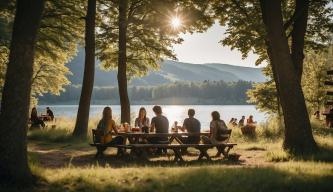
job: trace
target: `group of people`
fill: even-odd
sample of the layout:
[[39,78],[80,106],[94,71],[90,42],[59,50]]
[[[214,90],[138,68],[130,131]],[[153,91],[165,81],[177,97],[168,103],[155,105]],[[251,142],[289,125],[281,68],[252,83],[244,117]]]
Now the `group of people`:
[[[169,122],[168,118],[163,115],[161,106],[154,106],[153,111],[155,115],[151,120],[147,117],[147,113],[144,107],[140,108],[138,116],[135,120],[135,127],[139,128],[143,132],[169,133]],[[228,129],[226,123],[222,120],[221,120],[219,112],[214,111],[211,113],[212,119],[210,125],[210,136],[204,136],[200,138],[199,134],[191,136],[185,137],[180,138],[183,143],[190,144],[199,144],[202,138],[203,143],[209,144],[210,143],[215,144],[223,141],[223,131]],[[122,136],[117,136],[119,127],[112,118],[112,109],[109,107],[105,107],[103,111],[103,115],[102,119],[98,122],[97,130],[104,133],[101,139],[102,143],[110,145],[116,145],[122,144],[125,142]],[[195,109],[188,109],[188,118],[185,119],[182,126],[178,126],[177,129],[191,133],[200,133],[201,129],[201,124],[199,120],[195,118]],[[143,142],[145,142],[153,144],[157,144],[169,142],[167,137],[152,137]],[[101,156],[106,148],[104,147],[98,147],[96,157]],[[120,149],[118,149],[118,154],[122,154],[124,152]],[[159,150],[155,152],[159,154],[163,151]],[[113,134],[116,137],[112,137]]]
[[250,115],[246,121],[246,125],[245,122],[245,116],[242,116],[240,120],[237,123],[237,118],[231,118],[231,121],[230,119],[229,124],[236,127],[236,126],[240,127],[249,126],[255,126],[256,122],[255,120],[254,122],[253,115]]
[[38,113],[36,107],[33,107],[31,111],[30,119],[31,125],[31,127],[37,127],[42,126],[40,127],[45,128],[45,126],[46,126],[44,121],[46,120],[51,121],[55,120],[54,119],[54,114],[52,110],[48,107],[46,107],[46,114],[45,118],[38,116]]

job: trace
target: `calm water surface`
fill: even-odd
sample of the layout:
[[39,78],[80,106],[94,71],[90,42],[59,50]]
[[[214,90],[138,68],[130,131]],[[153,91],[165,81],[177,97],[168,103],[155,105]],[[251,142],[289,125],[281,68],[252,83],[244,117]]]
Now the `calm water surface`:
[[[187,109],[191,108],[195,109],[196,113],[195,117],[200,120],[203,129],[207,129],[209,127],[209,123],[211,119],[210,115],[212,111],[219,111],[221,115],[221,118],[227,122],[233,117],[239,120],[243,114],[246,118],[250,115],[254,116],[255,121],[261,122],[265,121],[266,117],[264,113],[260,112],[252,105],[162,105],[163,114],[168,118],[171,126],[172,126],[174,121],[177,121],[181,124],[187,116]],[[77,105],[48,105],[53,111],[56,117],[62,116],[74,118],[75,119],[78,107]],[[153,117],[153,113],[152,109],[153,105],[132,105],[131,108],[132,117],[136,117],[140,107],[145,107],[147,111],[147,115],[150,119]],[[90,116],[101,116],[103,108],[106,106],[104,105],[92,105],[90,109]],[[113,111],[113,116],[118,117],[120,116],[120,105],[110,105]],[[37,107],[39,114],[45,112],[46,105],[41,105]]]

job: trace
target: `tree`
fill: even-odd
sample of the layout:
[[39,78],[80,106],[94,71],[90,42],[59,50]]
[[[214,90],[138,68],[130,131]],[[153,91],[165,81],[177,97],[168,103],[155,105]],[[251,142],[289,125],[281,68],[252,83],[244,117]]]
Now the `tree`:
[[277,100],[277,93],[275,83],[273,81],[269,81],[261,83],[256,83],[253,88],[254,89],[250,89],[246,92],[249,98],[248,102],[256,105],[256,108],[260,110],[258,111],[269,113],[267,114],[273,115],[278,114],[279,106]]
[[[327,50],[318,51],[308,50],[305,55],[302,79],[302,88],[307,106],[308,110],[310,114],[314,111],[320,110],[324,105],[325,101],[327,100],[326,93],[326,88],[324,84],[325,80],[329,80],[328,76],[326,75],[326,71],[331,69],[332,65],[329,61],[329,58],[327,54]],[[266,112],[271,115],[275,115],[279,113],[279,108],[277,92],[275,88],[275,83],[271,76],[272,76],[272,72],[269,66],[264,68],[264,75],[271,79],[262,83],[256,83],[253,89],[248,90],[247,94],[250,100],[247,102],[255,104],[258,109],[263,112]]]
[[33,178],[28,166],[27,157],[27,150],[26,135],[30,98],[31,84],[33,72],[34,54],[38,30],[40,23],[45,2],[42,0],[17,0],[15,18],[13,26],[12,38],[10,46],[9,61],[6,74],[1,103],[0,123],[1,127],[0,132],[0,174],[1,182],[7,183],[30,184],[32,183]]
[[118,73],[117,75],[119,92],[121,109],[121,123],[126,123],[124,122],[130,123],[130,105],[127,88],[127,75],[126,70],[127,66],[127,48],[126,44],[127,42],[127,28],[128,22],[127,20],[128,4],[127,0],[120,0],[119,3],[119,7],[118,26],[119,30],[118,39],[119,37],[118,44]]
[[74,130],[73,135],[77,137],[86,137],[87,135],[89,115],[90,104],[93,87],[94,83],[95,63],[95,28],[96,6],[96,0],[88,0],[88,5],[87,12],[85,20],[86,24],[85,29],[85,44],[86,42],[85,51],[86,52],[85,59],[85,66],[81,93],[79,106]]
[[[280,59],[273,58],[272,45],[267,37],[261,13],[261,6],[259,1],[248,1],[230,0],[222,3],[217,1],[213,6],[221,24],[227,24],[226,38],[221,42],[225,45],[228,45],[239,50],[243,53],[243,57],[246,57],[249,52],[253,52],[259,55],[256,65],[268,60],[272,71],[272,77],[275,83],[278,97],[278,102],[282,104],[281,97],[280,88],[286,85],[280,85],[280,79],[278,76],[277,67],[281,63],[273,63]],[[284,32],[290,42],[294,42],[292,54],[297,54],[297,64],[294,64],[295,58],[292,63],[294,72],[297,76],[296,80],[299,82],[303,62],[299,62],[300,60],[299,54],[303,52],[304,44],[307,49],[320,49],[325,47],[325,43],[329,37],[329,33],[332,29],[331,13],[332,9],[328,6],[329,0],[311,1],[311,4],[301,1],[289,0],[280,2],[283,5],[279,5],[283,19],[286,22],[282,24]],[[290,146],[286,143],[285,148],[289,150],[296,150],[300,149],[300,151],[307,150],[306,148],[301,149],[301,146]],[[295,126],[285,121],[286,133],[289,128],[294,129]],[[295,116],[305,113],[302,111],[296,112],[296,109],[292,112]],[[302,122],[310,122],[301,118],[308,118],[304,116],[298,119]],[[306,142],[306,140],[313,141],[311,133],[308,138],[303,140]],[[286,118],[285,109],[281,106],[284,118]],[[299,135],[302,135],[302,128],[298,126]],[[307,124],[303,129],[309,129],[311,125]],[[291,35],[297,30],[297,34],[302,36]],[[306,106],[301,101],[300,105],[304,105],[302,108]],[[309,18],[306,23],[304,18]],[[291,140],[289,137],[284,140]],[[309,132],[305,131],[307,136]],[[304,31],[306,28],[306,34]],[[297,110],[303,110],[298,108]],[[307,149],[311,150],[311,147]],[[294,136],[297,137],[296,133]]]
[[[55,0],[51,1],[47,1],[45,5],[45,10],[42,17],[40,26],[38,30],[35,54],[32,87],[31,93],[33,104],[37,103],[37,97],[45,94],[46,93],[51,93],[58,96],[64,90],[64,86],[70,84],[67,78],[71,73],[65,65],[76,53],[76,48],[82,37],[81,30],[82,32],[83,22],[79,19],[83,14],[81,6],[82,4],[80,0],[74,0],[70,1],[62,0]],[[7,6],[6,9],[1,9],[0,14],[3,18],[0,22],[4,30],[0,32],[1,34],[0,47],[2,58],[0,61],[0,87],[3,87],[5,72],[11,39],[12,28],[14,17],[15,6]],[[15,1],[11,0],[11,4],[15,4]]]
[[298,74],[295,70],[287,39],[283,25],[283,21],[281,7],[281,0],[276,0],[270,1],[264,0],[260,0],[263,21],[267,32],[267,36],[272,56],[273,73],[279,78],[278,88],[284,117],[285,127],[285,131],[284,148],[295,153],[303,153],[307,151],[314,151],[317,147],[312,134],[311,127],[300,82],[298,79]]
[[[169,58],[176,59],[172,49],[171,48],[173,44],[181,43],[182,39],[178,37],[180,32],[193,31],[202,31],[212,24],[211,11],[209,7],[208,1],[180,1],[168,0],[164,1],[142,0],[135,0],[133,1],[102,1],[99,10],[102,19],[98,27],[100,32],[97,37],[98,49],[98,57],[101,61],[101,65],[106,69],[118,68],[118,85],[121,103],[122,112],[121,117],[121,122],[130,122],[130,104],[128,99],[127,86],[127,82],[131,77],[144,75],[150,70],[157,69],[162,59]],[[172,29],[170,25],[170,21],[173,16],[183,17],[184,25],[177,30]]]
[[305,97],[307,103],[311,113],[314,111],[320,110],[324,105],[324,104],[327,99],[326,95],[326,91],[327,87],[325,85],[325,80],[329,80],[328,76],[327,76],[326,72],[332,68],[332,63],[328,63],[328,55],[326,50],[318,52],[310,51],[305,55],[303,75],[302,81],[302,85]]

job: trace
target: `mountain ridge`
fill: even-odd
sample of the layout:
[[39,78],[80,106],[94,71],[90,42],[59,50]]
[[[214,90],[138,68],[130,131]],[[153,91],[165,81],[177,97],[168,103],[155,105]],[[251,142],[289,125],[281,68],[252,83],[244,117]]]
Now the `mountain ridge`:
[[[211,63],[203,64],[194,64],[169,60],[165,60],[160,65],[160,69],[155,71],[151,71],[146,76],[138,78],[133,78],[129,83],[130,86],[156,86],[180,81],[195,82],[201,82],[206,80],[213,81],[218,81],[222,80],[226,82],[230,82],[242,80],[244,81],[261,82],[266,80],[265,76],[261,72],[261,68],[255,68],[239,66],[228,64]],[[83,77],[84,65],[84,51],[80,50],[75,58],[66,65],[74,75],[67,76],[73,85],[81,85]],[[105,71],[99,68],[99,60],[96,60],[95,77],[94,86],[98,87],[117,86],[117,76],[116,71]]]

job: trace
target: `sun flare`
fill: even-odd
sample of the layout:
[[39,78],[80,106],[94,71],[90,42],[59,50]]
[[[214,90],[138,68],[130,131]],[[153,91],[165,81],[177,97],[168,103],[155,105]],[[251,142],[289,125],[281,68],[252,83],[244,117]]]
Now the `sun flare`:
[[179,28],[182,24],[181,19],[179,17],[175,17],[171,19],[171,26],[175,29]]

